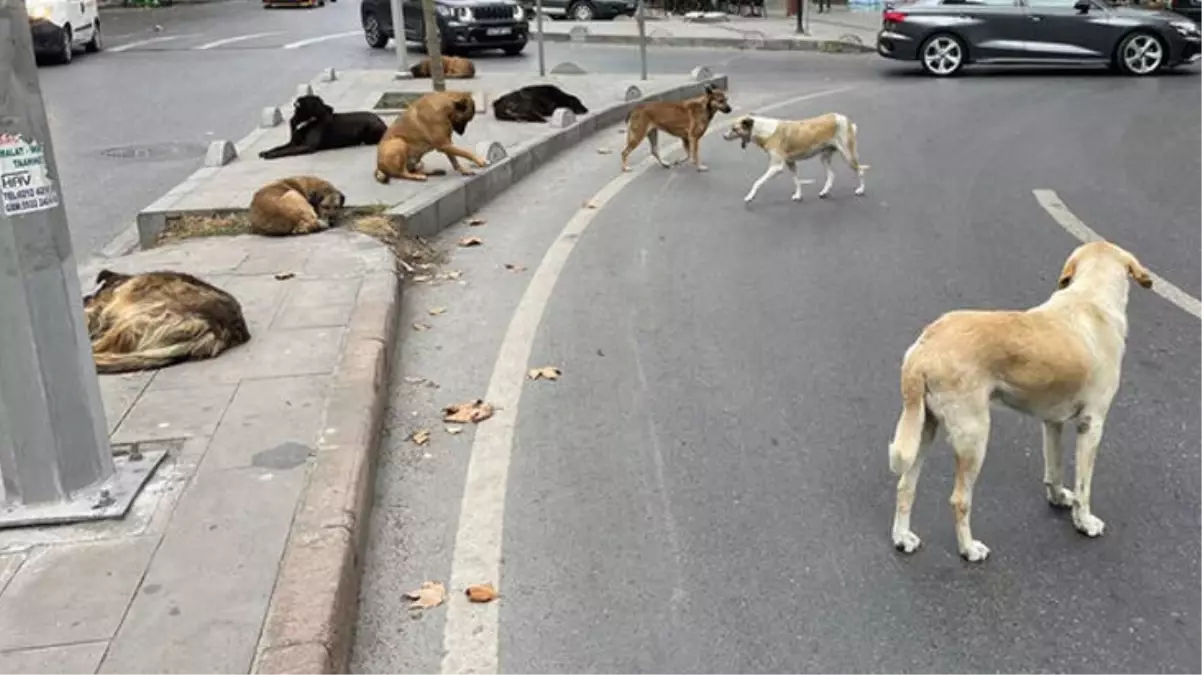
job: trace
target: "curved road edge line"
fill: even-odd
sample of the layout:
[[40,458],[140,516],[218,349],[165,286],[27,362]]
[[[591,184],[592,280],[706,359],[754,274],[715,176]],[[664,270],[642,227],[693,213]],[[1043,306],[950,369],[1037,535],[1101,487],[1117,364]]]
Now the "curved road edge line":
[[[1053,190],[1035,189],[1033,193],[1035,198],[1047,213],[1065,230],[1083,243],[1087,243],[1104,239],[1073,214]],[[1179,308],[1197,318],[1202,319],[1202,301],[1192,296],[1154,272],[1148,272],[1153,280],[1152,291]]]
[[[589,202],[593,207],[577,210],[547,250],[516,307],[499,350],[485,399],[496,407],[494,416],[476,429],[467,470],[448,586],[450,595],[444,631],[441,673],[497,673],[499,658],[498,628],[499,603],[469,603],[460,592],[469,585],[480,583],[500,584],[504,510],[513,437],[530,354],[546,307],[563,268],[582,234],[601,209],[617,194],[656,163],[648,156],[629,172],[620,174],[600,189]],[[756,108],[762,113],[813,99],[853,91],[857,86],[846,86],[801,95]],[[705,135],[716,133],[722,126],[712,126]],[[681,153],[679,145],[667,156]]]

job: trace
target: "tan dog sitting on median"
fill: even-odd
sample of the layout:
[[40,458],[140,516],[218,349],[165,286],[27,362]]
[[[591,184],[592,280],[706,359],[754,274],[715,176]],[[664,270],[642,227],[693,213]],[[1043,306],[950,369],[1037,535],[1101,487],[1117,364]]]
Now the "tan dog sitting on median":
[[717,112],[731,113],[731,109],[724,91],[707,84],[701,96],[681,101],[655,101],[635,106],[627,120],[627,143],[621,154],[622,170],[629,171],[628,156],[646,138],[650,140],[651,153],[661,166],[668,169],[672,166],[665,162],[658,153],[658,129],[682,139],[688,158],[692,160],[698,171],[706,171],[707,167],[699,161],[699,142]]
[[[443,55],[441,59],[443,74],[446,79],[469,79],[475,77],[475,70],[474,63],[467,58],[448,56]],[[410,74],[415,78],[428,78],[432,77],[431,66],[431,60],[428,56],[410,68]]]
[[870,166],[859,162],[856,145],[856,126],[843,114],[829,113],[817,117],[800,120],[782,120],[768,117],[749,115],[740,117],[722,137],[726,140],[741,139],[743,149],[753,142],[769,155],[770,163],[765,173],[755,181],[743,201],[750,204],[764,183],[787,167],[793,175],[795,187],[791,200],[802,201],[802,185],[815,181],[799,178],[795,162],[819,156],[826,171],[826,182],[818,196],[825,199],[833,186],[834,175],[831,159],[837,151],[856,173],[859,181],[854,195],[861,196],[865,193],[864,173]]
[[457,158],[467,159],[482,168],[489,163],[468,150],[455,146],[452,142],[452,132],[463,135],[469,122],[475,117],[475,106],[470,92],[447,92],[428,93],[410,105],[401,116],[390,125],[377,149],[376,181],[387,184],[392,177],[425,182],[428,175],[443,175],[446,171],[438,170],[425,172],[420,161],[429,151],[438,151],[446,156],[455,170],[464,175],[473,175],[472,171],[461,167]]
[[100,271],[96,279],[99,289],[84,298],[85,315],[96,368],[99,373],[118,373],[159,368],[183,361],[213,358],[228,349],[248,342],[251,336],[239,302],[228,293],[188,274],[162,271],[135,275],[122,274],[105,269]]
[[[991,400],[1043,421],[1044,486],[1049,504],[1071,509],[1075,528],[1089,537],[1101,536],[1105,524],[1091,512],[1091,483],[1095,459],[1109,408],[1119,386],[1127,332],[1128,275],[1144,288],[1152,287],[1151,275],[1133,255],[1116,245],[1100,241],[1079,246],[1068,258],[1059,277],[1059,288],[1045,303],[1025,311],[951,311],[930,324],[906,352],[901,369],[902,410],[889,451],[891,471],[900,476],[892,535],[895,548],[910,554],[922,543],[910,528],[910,517],[925,448],[943,425],[956,459],[955,484],[951,498],[959,553],[974,563],[986,559],[990,549],[972,537],[970,521],[974,485],[985,457],[989,434]],[[1075,494],[1063,486],[1061,437],[1064,424],[1076,426]]]
[[256,192],[251,201],[249,216],[251,231],[257,234],[271,236],[299,235],[327,230],[331,225],[331,220],[345,204],[345,196],[329,182],[314,176],[296,176],[272,181]]

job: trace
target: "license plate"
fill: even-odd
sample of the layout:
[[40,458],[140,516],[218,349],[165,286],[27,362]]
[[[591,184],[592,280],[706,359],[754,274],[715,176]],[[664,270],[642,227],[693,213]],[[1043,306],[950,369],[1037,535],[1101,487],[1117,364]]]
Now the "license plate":
[[498,36],[507,35],[511,34],[512,29],[509,27],[495,27],[491,28],[486,28],[486,36]]

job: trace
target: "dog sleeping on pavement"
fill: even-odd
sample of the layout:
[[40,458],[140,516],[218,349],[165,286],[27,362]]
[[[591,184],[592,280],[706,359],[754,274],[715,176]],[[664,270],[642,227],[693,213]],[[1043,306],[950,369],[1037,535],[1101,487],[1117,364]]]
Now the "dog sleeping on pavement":
[[558,108],[567,108],[577,115],[587,114],[588,110],[578,98],[550,84],[539,84],[526,86],[498,97],[492,104],[495,118],[502,121],[532,122],[543,123]]
[[317,95],[304,95],[295,100],[293,114],[289,121],[290,139],[286,144],[258,153],[262,159],[273,159],[314,153],[318,151],[366,145],[377,145],[388,127],[381,118],[373,113],[364,111],[337,113]]
[[640,104],[634,107],[627,119],[627,143],[621,155],[622,171],[629,171],[628,156],[646,137],[650,142],[652,156],[665,168],[672,168],[658,154],[658,130],[662,130],[681,139],[689,159],[693,161],[698,171],[708,170],[699,160],[699,141],[706,132],[713,116],[720,111],[728,114],[732,111],[724,91],[707,84],[702,95],[682,101],[658,101]]
[[464,134],[468,124],[475,116],[474,100],[469,92],[444,91],[426,94],[408,106],[402,115],[391,124],[377,148],[376,180],[387,184],[391,178],[425,181],[429,175],[444,175],[444,170],[425,171],[421,160],[428,152],[435,151],[443,153],[456,171],[463,175],[473,175],[472,171],[459,165],[459,157],[468,160],[480,167],[488,166],[487,160],[466,149],[453,145],[451,133]]
[[212,358],[231,348],[248,342],[251,336],[239,302],[228,293],[188,274],[160,271],[134,275],[123,274],[104,269],[96,276],[97,290],[84,298],[85,317],[97,372],[102,374],[127,372],[161,368],[179,362]]
[[[1044,485],[1047,501],[1054,507],[1071,508],[1075,529],[1092,538],[1101,535],[1105,524],[1091,512],[1091,485],[1096,455],[1111,403],[1119,386],[1127,333],[1128,276],[1145,289],[1154,284],[1148,271],[1130,252],[1102,240],[1078,246],[1067,259],[1059,278],[1059,287],[1046,302],[1025,311],[952,311],[927,326],[905,354],[901,368],[902,409],[889,450],[890,470],[899,477],[892,537],[895,548],[909,554],[922,544],[909,526],[924,450],[944,426],[956,460],[955,483],[951,498],[959,553],[970,562],[984,561],[990,549],[973,538],[970,523],[974,485],[985,457],[990,426],[990,404],[994,401],[1041,420],[1043,427]],[[1076,426],[1075,491],[1063,487],[1061,438],[1065,424]]]
[[252,199],[249,212],[250,230],[257,234],[271,236],[299,235],[322,231],[331,227],[333,218],[345,204],[345,195],[327,181],[318,177],[301,175],[285,178],[270,182],[256,192]]
[[769,167],[763,175],[755,181],[744,199],[747,204],[752,201],[763,184],[787,167],[793,175],[795,190],[792,196],[793,201],[802,201],[802,186],[815,181],[800,178],[795,162],[819,156],[826,171],[825,184],[818,196],[825,199],[833,186],[834,174],[831,161],[837,151],[856,173],[859,181],[854,195],[861,196],[865,193],[864,174],[869,165],[859,163],[856,141],[857,126],[844,115],[837,113],[830,113],[816,117],[799,120],[782,120],[763,116],[745,115],[736,120],[723,136],[726,141],[741,139],[743,149],[752,142],[769,154]]
[[[443,74],[446,79],[469,79],[475,76],[474,62],[466,58],[442,55],[441,59]],[[426,57],[410,68],[410,73],[413,78],[428,78],[432,77],[431,59]]]

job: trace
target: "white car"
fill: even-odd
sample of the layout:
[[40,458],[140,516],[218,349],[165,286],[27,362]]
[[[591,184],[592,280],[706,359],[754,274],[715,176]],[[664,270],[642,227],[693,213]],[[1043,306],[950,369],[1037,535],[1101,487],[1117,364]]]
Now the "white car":
[[103,48],[97,0],[26,0],[35,54],[65,64],[71,61],[76,50],[82,48],[89,52],[98,52]]

